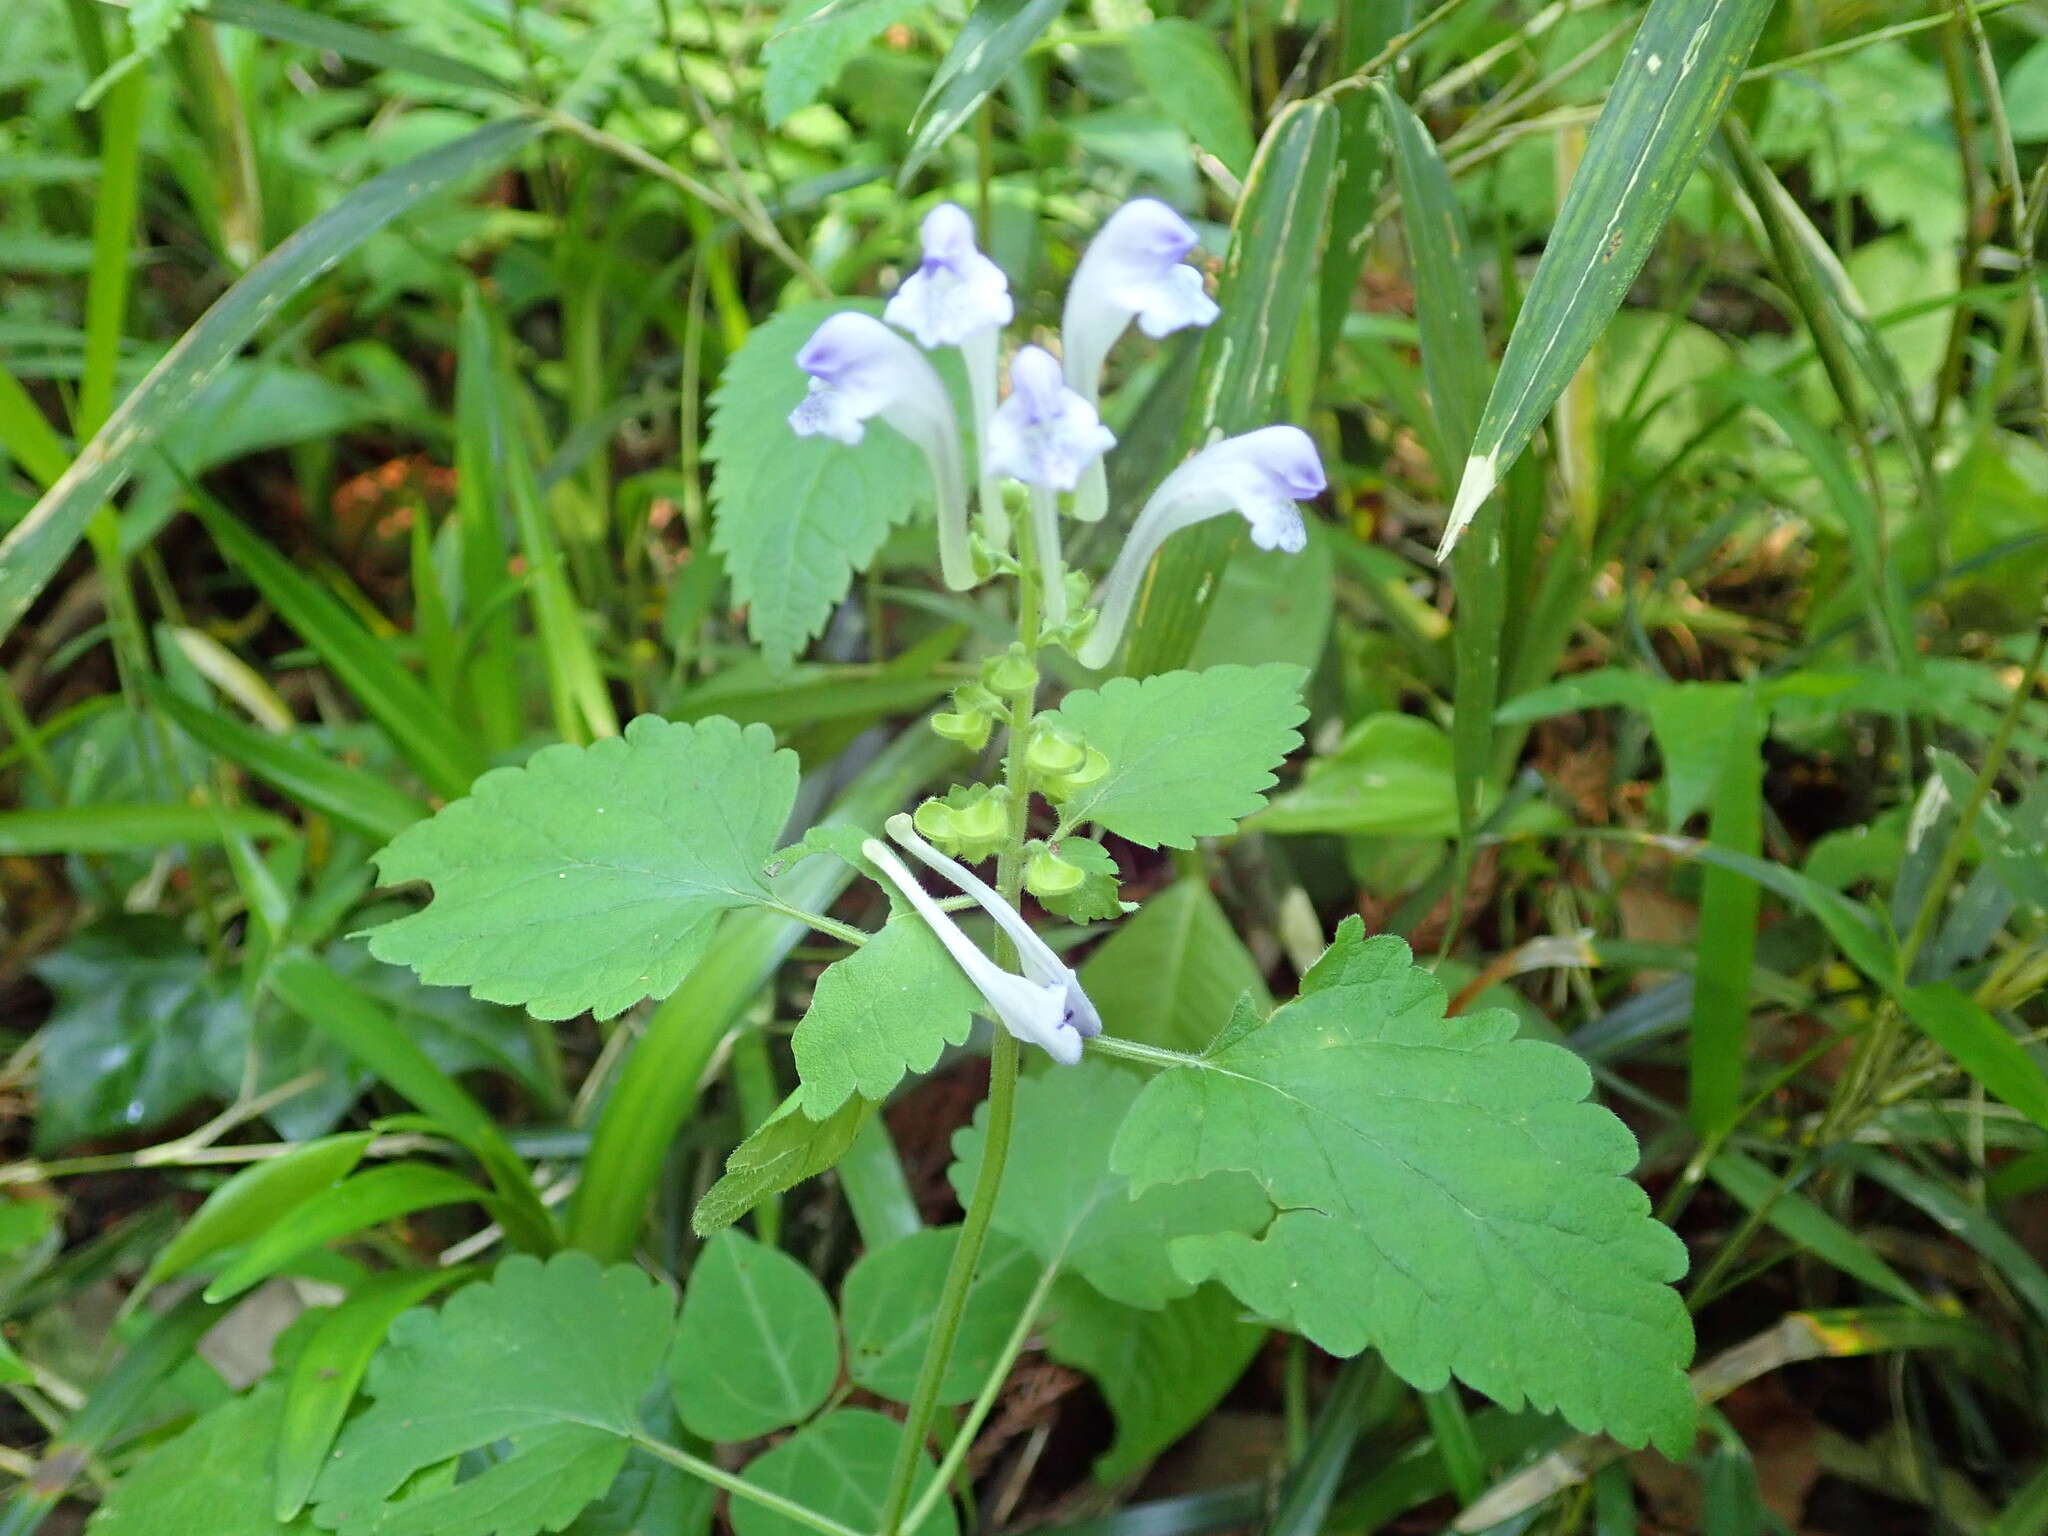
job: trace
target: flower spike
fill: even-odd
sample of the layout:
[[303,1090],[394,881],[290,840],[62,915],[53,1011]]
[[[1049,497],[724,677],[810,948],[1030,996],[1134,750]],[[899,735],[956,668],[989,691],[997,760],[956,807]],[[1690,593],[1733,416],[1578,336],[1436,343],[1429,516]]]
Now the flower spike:
[[826,318],[796,355],[798,366],[812,377],[808,394],[789,415],[790,426],[800,436],[824,435],[851,445],[862,441],[867,420],[878,417],[922,449],[931,471],[937,503],[942,572],[948,585],[962,591],[974,585],[974,570],[967,539],[965,494],[956,417],[943,383],[920,351],[871,315],[849,310]]
[[[1124,204],[1107,220],[1087,248],[1069,286],[1062,322],[1062,347],[1068,385],[1092,404],[1098,403],[1102,370],[1107,354],[1134,319],[1145,334],[1156,339],[1188,326],[1208,326],[1220,311],[1204,290],[1200,273],[1182,261],[1198,242],[1195,232],[1175,211],[1155,199],[1141,198]],[[1077,518],[1099,520],[1107,506],[1106,482],[1099,466],[1091,468],[1080,483],[1074,509]]]
[[1008,547],[1008,517],[989,462],[989,421],[996,408],[998,343],[1001,329],[1010,323],[1015,312],[1007,278],[1000,267],[976,247],[972,219],[959,205],[948,202],[932,207],[921,224],[922,260],[918,269],[905,279],[884,309],[884,320],[910,332],[927,349],[948,345],[960,348],[970,392],[979,457],[979,499],[988,537],[999,547]]
[[862,852],[911,904],[986,1001],[998,1022],[1016,1038],[1039,1046],[1064,1065],[1079,1061],[1083,1037],[1070,1018],[1070,1006],[1062,986],[1006,971],[982,952],[922,887],[889,846],[873,838],[863,841]]
[[1174,469],[1145,504],[1099,594],[1100,615],[1095,629],[1078,655],[1083,664],[1092,668],[1105,667],[1115,654],[1146,569],[1164,541],[1181,528],[1234,511],[1246,517],[1256,547],[1298,553],[1306,544],[1306,528],[1297,503],[1321,493],[1327,484],[1315,445],[1306,433],[1290,425],[1274,425],[1216,442]]
[[1018,911],[968,869],[930,845],[917,832],[909,815],[899,814],[890,818],[886,826],[890,837],[980,905],[1014,943],[1023,971],[1033,982],[1060,987],[1064,1000],[1064,1022],[1077,1034],[1073,1049],[1078,1056],[1080,1039],[1100,1035],[1103,1025],[1098,1011],[1081,986],[1077,976],[1028,924]]

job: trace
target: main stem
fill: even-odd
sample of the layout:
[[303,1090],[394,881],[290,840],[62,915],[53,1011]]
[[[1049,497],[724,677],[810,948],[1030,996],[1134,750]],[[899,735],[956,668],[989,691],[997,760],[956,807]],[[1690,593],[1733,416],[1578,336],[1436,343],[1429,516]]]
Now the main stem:
[[[935,1312],[930,1337],[907,1412],[878,1529],[880,1536],[897,1536],[936,1409],[939,1392],[952,1353],[999,1192],[1012,1133],[1020,1043],[1000,1027],[994,1037],[982,1159]],[[1009,718],[1007,737],[1008,826],[1005,842],[998,856],[997,885],[1001,897],[1014,906],[1022,891],[1030,790],[1026,762],[1034,729],[1035,683],[1005,697]],[[1035,657],[1039,643],[1039,597],[1030,520],[1018,523],[1019,593],[1018,633],[1026,651]],[[1014,946],[998,930],[996,959],[1007,968],[1018,964]]]

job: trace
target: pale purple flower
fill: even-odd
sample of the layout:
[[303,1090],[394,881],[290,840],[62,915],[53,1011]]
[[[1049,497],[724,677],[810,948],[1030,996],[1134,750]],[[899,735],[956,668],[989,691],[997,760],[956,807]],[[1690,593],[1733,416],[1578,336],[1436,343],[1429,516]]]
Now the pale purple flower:
[[[1156,339],[1188,326],[1208,326],[1220,311],[1206,294],[1200,272],[1182,262],[1198,241],[1194,230],[1172,209],[1155,199],[1141,198],[1124,204],[1106,221],[1088,247],[1069,285],[1062,321],[1062,350],[1068,385],[1091,404],[1098,403],[1102,370],[1107,354],[1134,319],[1145,334]],[[1077,518],[1099,520],[1107,506],[1106,481],[1099,465],[1084,474],[1073,509]]]
[[957,418],[942,381],[917,348],[870,315],[849,310],[826,318],[796,355],[797,365],[812,377],[808,394],[789,415],[790,426],[800,436],[823,435],[850,445],[861,442],[868,421],[877,417],[917,445],[927,458],[935,488],[942,572],[949,586],[962,591],[975,583],[967,537],[966,504]]
[[1101,423],[1094,406],[1064,383],[1060,363],[1041,347],[1025,346],[1013,359],[1010,372],[1011,394],[991,417],[986,464],[992,471],[1030,485],[1062,491],[1073,491],[1084,469],[1115,444],[1115,436]]
[[1021,929],[1052,962],[1060,974],[1043,974],[1019,941],[1026,974],[1006,972],[976,946],[885,843],[871,838],[862,843],[863,854],[884,874],[923,919],[981,995],[1000,1024],[1017,1039],[1039,1046],[1063,1065],[1079,1061],[1084,1037],[1100,1033],[1100,1020],[1070,971],[1063,967],[1010,905],[966,870],[929,846],[909,827],[909,818],[901,815],[891,820],[890,833],[977,899],[1015,940]]
[[1101,592],[1099,622],[1078,656],[1085,665],[1100,668],[1113,657],[1147,566],[1167,538],[1183,527],[1234,511],[1245,517],[1257,548],[1295,553],[1305,547],[1307,532],[1298,503],[1323,492],[1327,482],[1315,444],[1296,426],[1274,425],[1216,442],[1187,460],[1167,477],[1143,507]]
[[979,461],[978,493],[987,534],[998,547],[1008,547],[1008,518],[988,460],[988,424],[996,406],[999,331],[1014,317],[1014,307],[1005,273],[975,246],[972,219],[958,204],[941,203],[926,215],[921,226],[922,260],[918,269],[905,279],[884,310],[884,319],[912,333],[923,347],[957,346],[962,354],[972,404]]
[[977,333],[999,330],[1009,324],[1015,312],[1007,278],[1001,269],[976,247],[970,216],[955,203],[942,203],[927,213],[921,227],[923,257],[919,268],[905,279],[885,308],[884,319],[914,335],[923,347],[960,346]]

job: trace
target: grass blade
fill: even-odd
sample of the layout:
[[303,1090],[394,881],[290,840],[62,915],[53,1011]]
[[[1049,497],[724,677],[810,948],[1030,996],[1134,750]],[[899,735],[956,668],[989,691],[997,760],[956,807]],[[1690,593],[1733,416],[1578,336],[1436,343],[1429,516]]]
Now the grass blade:
[[979,0],[934,76],[912,124],[911,141],[898,174],[898,186],[904,186],[939,148],[978,109],[1064,7],[1064,0]]
[[296,44],[381,68],[413,73],[429,79],[517,98],[518,92],[512,84],[471,64],[374,31],[275,0],[212,0],[205,13],[213,22],[240,27],[282,42]]
[[489,124],[370,180],[295,233],[224,294],[142,379],[58,480],[0,544],[0,639],[9,634],[78,542],[93,512],[119,490],[138,464],[252,335],[290,298],[356,246],[404,212],[478,172],[501,163],[543,131],[538,121],[520,119]]
[[[1312,100],[1295,103],[1274,119],[1256,156],[1238,209],[1219,293],[1223,313],[1204,335],[1199,379],[1186,442],[1199,445],[1215,431],[1238,433],[1268,423],[1305,316],[1323,254],[1337,169],[1338,112],[1330,103]],[[1221,572],[1244,537],[1240,519],[1211,520],[1174,538],[1161,553],[1138,600],[1123,670],[1139,677],[1184,666],[1200,633]]]
[[210,751],[247,771],[307,809],[335,817],[383,843],[429,813],[426,804],[370,773],[304,748],[288,737],[273,736],[201,706],[152,681],[143,680],[151,702],[188,735]]
[[[1750,999],[1761,891],[1757,883],[1728,868],[1710,865],[1703,874],[1690,1045],[1690,1111],[1693,1128],[1707,1138],[1730,1129],[1741,1114],[1744,1066],[1748,1057]],[[1709,838],[1714,845],[1755,859],[1762,854],[1764,710],[1753,696],[1744,696],[1734,730],[1724,748],[1710,812]]]
[[516,1247],[547,1253],[557,1246],[553,1218],[540,1201],[528,1171],[489,1113],[465,1090],[429,1058],[378,1000],[309,955],[292,955],[275,962],[265,978],[279,999],[431,1118],[439,1128],[473,1153],[490,1177],[502,1200],[498,1214]]
[[338,597],[312,580],[203,493],[194,498],[195,510],[228,563],[253,583],[285,622],[314,649],[436,793],[452,798],[463,794],[484,765],[472,742],[419,679],[370,633]]
[[166,802],[159,804],[100,804],[0,812],[0,854],[33,855],[68,853],[107,853],[145,850],[178,843],[211,844],[219,842],[224,829],[259,838],[288,836],[290,828],[276,816],[257,810]]
[[[1437,468],[1446,485],[1452,483],[1463,447],[1471,441],[1487,391],[1487,353],[1478,297],[1469,266],[1470,236],[1448,172],[1433,140],[1412,111],[1382,79],[1373,87],[1400,192],[1416,295],[1423,368],[1435,420]],[[1452,636],[1454,662],[1453,767],[1461,832],[1467,839],[1483,818],[1486,790],[1493,768],[1493,716],[1498,697],[1501,637],[1506,607],[1505,569],[1500,556],[1503,533],[1496,521],[1476,534],[1456,558],[1457,611]]]
[[1638,275],[1721,116],[1773,4],[1770,0],[1653,0],[1603,108],[1536,271],[1472,443],[1438,558],[1446,558],[1575,374]]

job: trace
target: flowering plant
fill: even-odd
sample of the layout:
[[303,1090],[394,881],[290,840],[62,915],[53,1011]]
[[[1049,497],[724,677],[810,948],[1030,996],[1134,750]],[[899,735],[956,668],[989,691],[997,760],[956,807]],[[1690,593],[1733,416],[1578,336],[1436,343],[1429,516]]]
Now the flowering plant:
[[[1301,669],[1286,664],[1213,666],[1072,688],[1046,704],[1048,678],[1075,679],[1115,663],[1157,556],[1179,530],[1241,515],[1264,550],[1306,546],[1304,505],[1326,489],[1310,435],[1276,423],[1204,444],[1163,475],[1127,521],[1109,498],[1103,459],[1117,445],[1099,412],[1109,357],[1132,327],[1153,339],[1219,318],[1189,257],[1197,233],[1164,203],[1140,199],[1116,211],[1075,268],[1054,350],[1027,341],[1003,359],[1017,305],[966,214],[940,203],[922,220],[923,257],[878,314],[852,305],[807,319],[800,341],[764,327],[769,378],[800,377],[778,448],[748,416],[759,451],[853,481],[863,463],[897,454],[881,493],[903,508],[928,499],[943,585],[957,594],[1008,585],[1014,639],[987,648],[922,739],[992,763],[988,781],[816,826],[777,848],[799,794],[797,764],[770,732],[713,716],[689,724],[647,716],[587,748],[552,746],[399,836],[380,856],[386,881],[424,879],[436,887],[425,907],[373,931],[377,956],[546,1017],[617,1013],[693,972],[728,912],[752,907],[846,946],[822,973],[790,1041],[799,1087],[730,1157],[694,1214],[739,1275],[766,1261],[727,1228],[770,1197],[848,1157],[876,1105],[992,1024],[989,1093],[976,1122],[955,1141],[963,1219],[941,1246],[880,1242],[861,1263],[919,1296],[915,1349],[895,1367],[855,1357],[853,1379],[905,1405],[904,1427],[827,1411],[787,1443],[861,1441],[881,1536],[939,1528],[948,1482],[993,1401],[993,1386],[951,1438],[935,1470],[926,1443],[942,1404],[958,1400],[962,1352],[997,1385],[1037,1321],[1075,1322],[1090,1304],[1208,1318],[1201,1335],[1226,1352],[1278,1326],[1340,1354],[1375,1348],[1394,1371],[1427,1390],[1456,1378],[1510,1406],[1529,1402],[1628,1443],[1681,1447],[1694,1414],[1684,1369],[1691,1333],[1671,1282],[1685,1256],[1627,1177],[1635,1145],[1561,1047],[1517,1038],[1503,1010],[1445,1018],[1444,994],[1388,937],[1368,938],[1356,917],[1270,1014],[1256,971],[1213,1038],[1191,1038],[1119,1016],[1129,1008],[1113,939],[1086,968],[1109,976],[1125,1008],[1099,1007],[1057,939],[1032,925],[1025,900],[1082,928],[1148,915],[1124,900],[1113,844],[1188,850],[1260,811],[1277,768],[1299,742]],[[671,1367],[681,1419],[707,1439],[764,1433],[817,1415],[824,1393],[796,1392],[774,1413],[727,1405],[721,1352],[737,1348],[693,1277]],[[872,931],[816,909],[822,859],[871,877],[899,914]],[[676,1451],[666,1458],[802,1525],[843,1536],[843,1526]],[[837,1362],[826,1308],[825,1343],[779,1350],[785,1369],[829,1387]],[[1122,545],[1097,580],[1068,558],[1072,533],[1096,523]],[[881,1281],[855,1283],[841,1299],[849,1339],[863,1334]],[[1019,1262],[1037,1274],[1028,1295],[1001,1302],[994,1275]],[[966,1343],[1014,1316],[1006,1352]],[[965,420],[944,374],[965,373]]]

